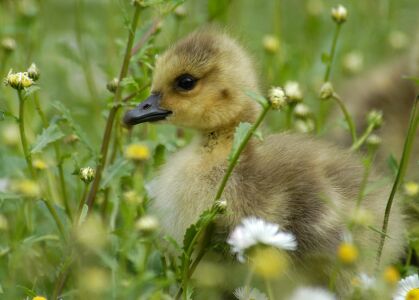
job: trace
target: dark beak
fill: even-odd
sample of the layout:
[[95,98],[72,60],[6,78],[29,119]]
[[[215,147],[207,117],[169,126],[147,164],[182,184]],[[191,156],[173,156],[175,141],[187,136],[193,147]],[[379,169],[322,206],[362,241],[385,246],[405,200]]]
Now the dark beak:
[[122,121],[127,125],[135,125],[140,123],[157,121],[162,120],[173,112],[166,110],[159,107],[161,98],[161,94],[153,94],[138,105],[138,107],[132,110],[127,111]]

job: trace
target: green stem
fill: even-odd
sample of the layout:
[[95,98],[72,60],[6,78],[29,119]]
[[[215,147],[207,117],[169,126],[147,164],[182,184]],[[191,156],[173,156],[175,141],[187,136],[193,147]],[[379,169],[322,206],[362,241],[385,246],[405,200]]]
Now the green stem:
[[353,144],[350,149],[351,151],[355,151],[359,149],[362,146],[373,131],[375,127],[375,125],[370,123],[363,135],[354,143]]
[[57,212],[49,200],[45,199],[43,199],[43,201],[46,205],[53,218],[56,223],[59,230],[62,236],[66,239],[65,230],[65,229],[57,213]]
[[[326,82],[330,81],[331,71],[335,55],[337,43],[341,28],[342,23],[338,23],[336,26],[331,46],[327,63],[327,65],[323,81]],[[328,102],[326,101],[321,101],[320,103],[319,110],[319,114],[317,128],[319,133],[320,133],[323,127],[323,125],[325,121],[328,109]]]
[[[72,219],[72,215],[70,205],[68,200],[66,186],[64,173],[63,164],[61,160],[60,148],[58,143],[53,144],[54,148],[55,156],[57,164],[59,179],[60,186],[62,194],[64,206],[66,211],[66,213],[70,219],[71,221]],[[40,104],[38,95],[36,92],[34,95],[34,99],[35,107],[41,119],[44,128],[48,128],[49,124],[49,122]]]
[[[203,240],[210,239],[210,236],[205,236],[209,234],[209,231],[206,230],[213,221],[217,215],[218,215],[219,211],[216,207],[216,202],[220,200],[225,188],[228,181],[234,169],[238,162],[240,156],[250,139],[265,117],[271,106],[269,102],[263,108],[261,113],[256,121],[248,131],[242,141],[237,150],[232,157],[229,165],[224,176],[223,177],[216,194],[214,198],[214,203],[211,212],[210,216],[206,219],[204,223],[199,229],[193,238],[191,242],[189,247],[186,252],[184,258],[186,261],[184,268],[182,271],[182,285],[177,295],[177,299],[179,299],[181,294],[185,295],[186,294],[188,282],[193,273],[191,270],[190,266],[196,266],[201,258],[202,258],[204,253],[200,253],[197,258],[192,264],[190,262],[194,247],[201,235],[204,234]],[[202,248],[201,251],[205,251],[205,248]]]
[[397,174],[386,206],[382,228],[383,233],[381,236],[380,242],[377,253],[376,266],[378,270],[378,266],[379,268],[382,253],[388,228],[388,224],[391,210],[395,194],[397,190],[404,178],[413,146],[413,144],[419,122],[419,116],[417,112],[418,105],[419,99],[419,95],[417,95],[414,103],[409,123],[409,127],[405,141],[401,159]]
[[356,129],[352,118],[347,109],[344,103],[338,94],[334,93],[333,92],[332,98],[336,101],[339,106],[341,110],[344,115],[346,121],[348,125],[349,131],[350,131],[353,143],[356,143],[357,141]]
[[23,98],[21,90],[18,90],[17,93],[18,93],[19,103],[19,126],[21,142],[26,162],[30,173],[33,178],[35,177],[35,172],[33,168],[32,161],[31,153],[29,152],[27,140],[25,130],[24,116],[25,106],[24,108],[25,99]]
[[[96,168],[96,174],[90,190],[89,194],[87,198],[87,203],[89,207],[89,212],[91,212],[98,190],[102,174],[106,163],[109,145],[110,143],[112,130],[115,119],[115,117],[120,106],[122,91],[119,84],[115,93],[114,100],[115,105],[111,109],[108,116],[104,134],[102,141],[100,156],[98,164]],[[141,9],[141,6],[137,4],[135,7],[134,15],[132,20],[130,29],[124,57],[119,77],[119,82],[121,82],[123,78],[125,78],[128,72],[128,69],[131,56],[131,51],[133,44],[134,40],[140,13]]]
[[356,206],[356,210],[360,207],[362,200],[364,196],[365,188],[366,188],[371,169],[372,163],[374,159],[376,147],[372,147],[374,148],[369,149],[369,151],[366,164],[365,165],[363,176],[361,183],[360,188],[357,199]]
[[338,23],[335,30],[331,47],[329,54],[329,60],[327,65],[326,72],[324,78],[324,82],[328,82],[330,79],[331,70],[333,62],[335,55],[337,42],[341,28],[342,23]]
[[289,104],[286,113],[286,129],[289,130],[291,129],[292,125],[292,119],[293,113],[295,106],[294,104]]
[[265,279],[265,284],[268,296],[268,299],[273,300],[275,300],[273,291],[271,283],[268,279]]
[[250,129],[246,134],[245,138],[243,140],[234,156],[233,156],[226,172],[222,180],[215,196],[214,201],[220,200],[222,194],[224,190],[228,180],[230,177],[232,172],[238,161],[238,159],[240,155],[244,149],[250,139],[265,117],[271,106],[270,102],[269,104],[264,107],[262,112],[259,116],[255,123],[254,123]]

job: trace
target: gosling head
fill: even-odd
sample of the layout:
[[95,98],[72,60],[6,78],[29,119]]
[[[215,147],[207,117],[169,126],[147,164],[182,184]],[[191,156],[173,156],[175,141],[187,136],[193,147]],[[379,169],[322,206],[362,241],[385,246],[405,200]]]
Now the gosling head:
[[256,77],[252,62],[241,46],[225,34],[211,30],[201,30],[194,32],[178,42],[161,55],[157,60],[153,78],[150,96],[135,109],[127,112],[123,121],[130,126],[144,122],[164,120],[177,126],[193,128],[203,131],[212,131],[236,126],[240,122],[253,122],[259,109],[257,104],[244,93],[249,90],[254,91],[258,90]]

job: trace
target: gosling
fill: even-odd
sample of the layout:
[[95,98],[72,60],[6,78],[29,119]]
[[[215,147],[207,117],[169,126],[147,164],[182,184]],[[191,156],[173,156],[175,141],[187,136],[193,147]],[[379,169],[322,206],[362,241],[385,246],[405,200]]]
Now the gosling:
[[[236,126],[241,122],[254,122],[260,112],[260,105],[246,95],[247,90],[259,92],[256,74],[250,58],[239,44],[225,33],[212,30],[201,29],[183,38],[158,57],[155,67],[150,96],[135,109],[127,112],[124,118],[126,124],[133,125],[145,122],[163,121],[177,126],[195,129],[197,133],[195,140],[170,158],[150,185],[153,210],[161,215],[160,219],[164,232],[181,243],[186,229],[197,220],[202,212],[212,205],[214,196],[228,165],[227,158],[232,146]],[[277,224],[297,237],[298,248],[294,256],[296,264],[300,264],[307,273],[320,274],[313,256],[335,258],[338,246],[344,239],[348,216],[355,211],[355,205],[362,179],[363,168],[357,157],[328,143],[303,135],[281,133],[266,137],[263,142],[253,138],[247,146],[226,187],[223,196],[227,203],[227,212],[218,223],[219,232],[229,233],[245,216],[256,216]],[[382,266],[396,261],[403,251],[403,235],[404,227],[401,212],[396,200],[390,218],[389,231],[382,258]],[[371,213],[370,225],[376,228],[381,227],[388,191],[386,187],[364,196],[361,208]],[[371,254],[363,261],[364,271],[372,270],[380,235],[362,226],[353,237],[363,252]],[[322,261],[324,275],[330,273],[330,266]],[[370,180],[378,180],[373,174]]]

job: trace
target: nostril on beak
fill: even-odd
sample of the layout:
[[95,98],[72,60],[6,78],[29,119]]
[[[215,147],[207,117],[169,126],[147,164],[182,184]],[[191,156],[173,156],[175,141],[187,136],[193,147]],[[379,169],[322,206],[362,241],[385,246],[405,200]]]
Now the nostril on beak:
[[145,110],[149,110],[147,109],[151,108],[151,105],[147,103],[148,104],[143,105],[143,107],[141,107]]

